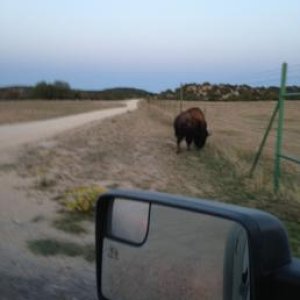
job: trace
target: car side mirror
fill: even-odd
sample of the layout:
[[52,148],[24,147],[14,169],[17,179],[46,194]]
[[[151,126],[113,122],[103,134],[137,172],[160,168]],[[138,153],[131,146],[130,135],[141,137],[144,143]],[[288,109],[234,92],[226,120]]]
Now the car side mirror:
[[268,299],[267,295],[272,284],[273,272],[290,263],[291,259],[286,233],[280,221],[271,215],[257,210],[243,208],[210,201],[180,197],[158,193],[115,190],[100,197],[97,205],[96,224],[97,280],[99,299],[117,300],[122,299],[233,299],[247,300],[254,299]]

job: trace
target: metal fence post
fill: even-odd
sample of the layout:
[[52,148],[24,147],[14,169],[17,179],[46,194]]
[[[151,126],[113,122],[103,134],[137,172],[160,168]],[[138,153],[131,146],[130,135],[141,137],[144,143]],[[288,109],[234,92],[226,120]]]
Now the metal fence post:
[[180,101],[179,99],[180,103],[179,107],[180,113],[182,112],[182,108],[183,96],[183,85],[181,82],[180,89]]
[[252,177],[257,165],[261,155],[267,139],[271,130],[274,120],[277,114],[278,110],[279,103],[277,102],[273,112],[266,130],[260,145],[259,148],[258,152],[257,152],[251,168],[250,173],[250,177]]
[[282,140],[283,134],[284,112],[284,103],[286,91],[287,66],[287,62],[282,64],[281,77],[281,85],[278,103],[279,114],[278,115],[277,137],[276,139],[275,154],[274,176],[274,188],[275,192],[277,192],[279,188],[280,183],[281,169],[281,161]]

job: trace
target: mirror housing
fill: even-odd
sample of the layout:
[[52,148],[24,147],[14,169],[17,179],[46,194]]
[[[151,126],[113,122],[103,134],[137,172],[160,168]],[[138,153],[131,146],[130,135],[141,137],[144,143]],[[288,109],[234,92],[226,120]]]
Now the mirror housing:
[[[102,274],[102,261],[103,241],[105,237],[109,236],[110,230],[108,221],[111,216],[111,203],[116,199],[123,199],[148,204],[154,204],[188,211],[231,221],[238,223],[247,232],[249,249],[250,281],[251,299],[269,299],[274,292],[274,278],[278,278],[278,272],[290,264],[291,264],[291,255],[286,232],[281,222],[275,217],[267,213],[254,209],[245,208],[212,201],[171,195],[162,193],[122,190],[113,190],[101,196],[97,202],[96,221],[96,247],[97,279],[98,293],[99,299],[106,299],[103,295],[101,290]],[[225,294],[223,300],[227,300]]]

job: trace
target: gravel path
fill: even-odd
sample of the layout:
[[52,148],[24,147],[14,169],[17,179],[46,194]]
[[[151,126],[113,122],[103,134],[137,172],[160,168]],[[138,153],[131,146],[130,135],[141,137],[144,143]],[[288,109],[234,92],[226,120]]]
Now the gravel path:
[[137,108],[138,100],[129,100],[126,107],[114,108],[97,111],[70,116],[47,120],[31,122],[22,123],[11,125],[4,125],[0,126],[0,138],[1,142],[0,147],[0,151],[26,143],[31,143],[43,139],[48,138],[63,131],[95,121],[101,120],[131,111]]

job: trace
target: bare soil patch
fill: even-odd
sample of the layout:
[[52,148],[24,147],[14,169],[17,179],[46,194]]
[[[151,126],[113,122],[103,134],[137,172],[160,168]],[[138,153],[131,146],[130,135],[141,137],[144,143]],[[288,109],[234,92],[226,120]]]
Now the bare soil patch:
[[118,107],[124,105],[118,101],[98,101],[82,100],[78,101],[72,100],[59,100],[55,101],[35,100],[25,100],[19,101],[0,101],[0,124],[10,124],[20,122],[33,121],[54,118],[64,116],[77,114],[86,112],[108,108]]

